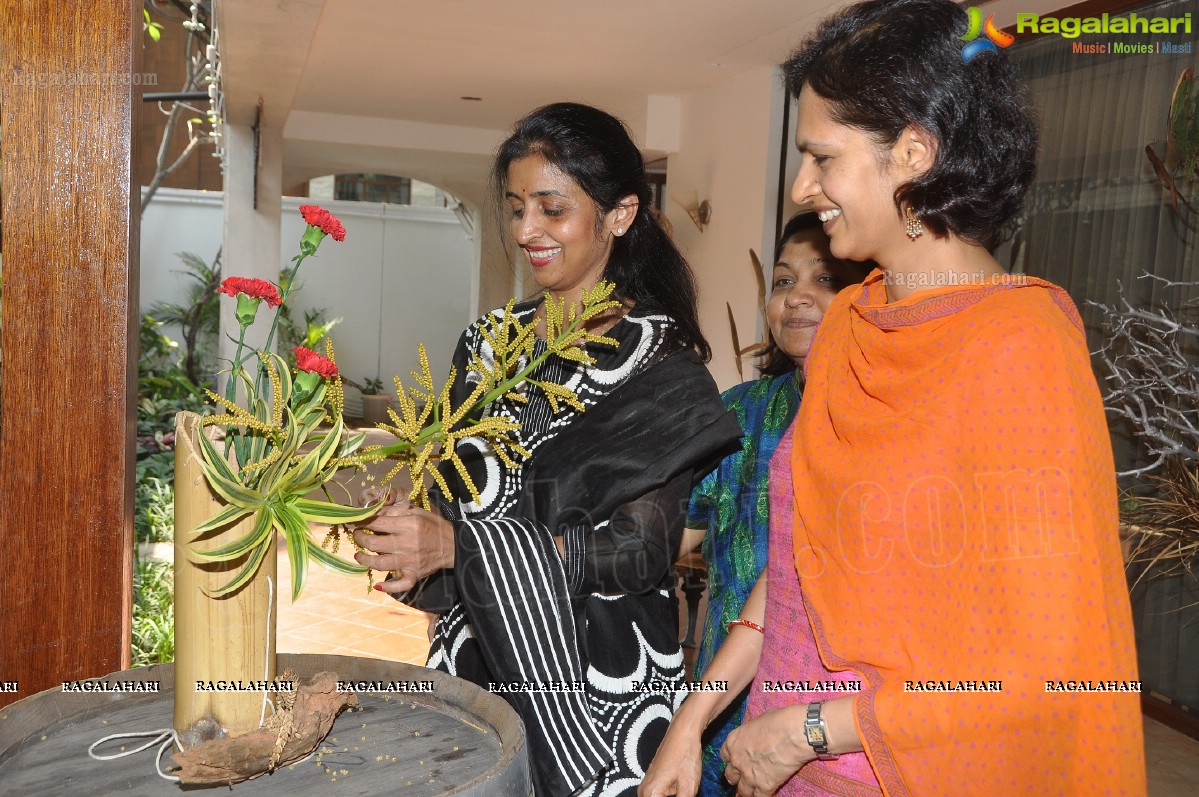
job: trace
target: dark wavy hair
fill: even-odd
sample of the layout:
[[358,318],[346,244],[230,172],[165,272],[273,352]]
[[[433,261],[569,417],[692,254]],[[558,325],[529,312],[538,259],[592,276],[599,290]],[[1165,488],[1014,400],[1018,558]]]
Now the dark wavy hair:
[[[774,258],[769,268],[778,263],[782,256],[784,247],[795,237],[810,232],[816,232],[824,236],[822,225],[816,213],[811,211],[801,211],[790,218],[784,227],[777,241],[774,252]],[[776,376],[791,372],[796,369],[796,364],[778,345],[772,334],[768,347],[757,355],[759,373],[764,376]],[[854,261],[835,258],[838,268],[833,269],[838,291],[853,283],[860,282],[875,266],[874,261]]]
[[517,122],[514,131],[498,150],[491,176],[491,186],[497,207],[502,208],[509,166],[518,159],[536,154],[571,177],[597,205],[596,231],[602,230],[603,217],[626,197],[634,194],[640,202],[632,223],[623,235],[616,238],[602,277],[614,283],[617,297],[635,302],[643,310],[662,313],[674,319],[670,345],[693,348],[707,362],[712,352],[701,331],[698,319],[696,286],[691,268],[650,212],[651,192],[641,155],[621,121],[606,112],[583,104],[560,102],[541,107]]
[[960,37],[968,31],[967,13],[949,0],[871,0],[847,7],[824,21],[782,66],[788,90],[796,98],[805,85],[828,102],[835,121],[871,133],[880,145],[891,146],[909,124],[934,136],[938,143],[934,165],[924,174],[896,189],[895,200],[897,211],[907,204],[928,229],[941,238],[951,233],[971,243],[993,247],[1002,226],[1019,212],[1026,192],[1035,177],[1038,134],[1035,116],[1014,66],[1002,51],[986,53],[964,62]]

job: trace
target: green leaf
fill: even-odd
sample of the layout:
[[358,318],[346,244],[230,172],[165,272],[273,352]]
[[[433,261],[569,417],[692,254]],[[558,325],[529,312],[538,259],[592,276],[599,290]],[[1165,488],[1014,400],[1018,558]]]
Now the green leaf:
[[156,42],[160,41],[162,24],[152,21],[148,10],[143,8],[144,17],[143,28],[148,34],[152,40]]
[[[264,457],[269,438],[268,436],[256,430],[251,430],[251,439],[249,449],[249,458],[246,462],[253,463],[260,462]],[[260,397],[254,401],[253,415],[259,420],[265,423],[270,424],[270,411],[265,402]]]
[[308,561],[308,526],[301,516],[287,505],[279,505],[275,514],[276,519],[282,526],[291,568],[292,586],[292,602],[296,600],[303,588],[306,576]]
[[223,527],[239,520],[254,511],[232,504],[211,517],[192,531],[193,536],[197,536]]
[[279,482],[277,490],[283,494],[306,492],[316,486],[323,471],[337,449],[343,427],[341,418],[337,417],[330,431],[324,437],[316,448],[304,455],[300,463],[283,475]]
[[257,571],[268,551],[273,547],[269,545],[263,545],[253,550],[251,557],[247,563],[230,582],[215,590],[204,589],[204,593],[212,597],[219,597],[236,591],[251,579]]
[[383,505],[382,501],[367,507],[347,507],[339,504],[302,498],[298,498],[287,503],[308,522],[332,525],[357,522],[364,520],[376,514]]
[[224,546],[206,551],[201,551],[191,548],[191,555],[195,558],[202,561],[226,561],[235,559],[259,545],[268,545],[273,536],[272,512],[269,507],[265,507],[259,511],[254,527],[251,532],[239,539]]
[[325,413],[323,407],[319,405],[315,405],[304,413],[296,416],[296,421],[300,434],[300,441],[297,445],[297,450],[300,445],[309,440],[325,418]]
[[342,446],[338,456],[341,457],[346,457],[352,454],[360,448],[366,439],[366,432],[359,432],[347,437]]
[[368,567],[349,562],[327,551],[310,540],[309,551],[313,559],[329,570],[346,575],[359,575],[367,573]]
[[317,450],[320,454],[319,459],[319,468],[324,469],[332,459],[336,453],[341,442],[344,427],[342,418],[339,416],[334,419],[334,423],[319,446]]
[[285,407],[289,404],[293,388],[293,379],[289,368],[284,360],[275,353],[268,354],[274,364],[280,379],[282,388],[282,400]]
[[210,468],[225,479],[235,482],[239,481],[237,476],[231,468],[222,454],[218,452],[212,442],[201,427],[198,432],[202,457]]
[[271,421],[271,411],[266,401],[262,396],[257,396],[253,403],[253,416],[262,422],[269,424]]
[[286,431],[286,435],[280,449],[281,454],[279,459],[264,469],[257,483],[259,491],[266,495],[276,495],[276,485],[282,473],[286,471],[293,457],[304,439],[304,431],[291,414],[291,409],[284,407],[284,427]]
[[307,454],[297,463],[282,474],[273,489],[273,493],[277,496],[285,496],[295,494],[302,494],[308,492],[307,485],[314,482],[320,474],[319,461],[316,455],[317,448]]
[[303,415],[318,408],[322,408],[327,389],[327,385],[323,379],[319,379],[310,392],[306,393],[302,393],[297,390],[293,395],[293,399],[299,399],[294,406],[297,415]]
[[201,462],[200,464],[210,487],[227,502],[248,510],[253,511],[262,506],[265,501],[265,497],[256,491],[244,487],[239,481],[226,478],[218,469],[212,468],[205,462]]

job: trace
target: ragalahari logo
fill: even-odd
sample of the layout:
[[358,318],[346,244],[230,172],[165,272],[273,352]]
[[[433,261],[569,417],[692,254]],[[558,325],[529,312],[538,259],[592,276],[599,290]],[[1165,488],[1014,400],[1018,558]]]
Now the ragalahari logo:
[[[995,26],[993,15],[988,16],[984,24],[980,8],[969,8],[967,12],[969,21],[968,30],[966,34],[959,39],[968,43],[963,47],[962,54],[964,62],[968,63],[978,56],[986,52],[997,53],[999,48],[1006,48],[1014,42],[1014,37]],[[979,38],[981,34],[985,34],[985,38]]]

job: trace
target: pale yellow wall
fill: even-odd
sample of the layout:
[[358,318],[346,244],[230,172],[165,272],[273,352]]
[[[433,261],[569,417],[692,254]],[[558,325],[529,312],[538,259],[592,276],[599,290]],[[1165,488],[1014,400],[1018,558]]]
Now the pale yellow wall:
[[[667,214],[674,228],[675,240],[695,270],[700,290],[699,304],[701,324],[714,353],[709,368],[722,390],[740,381],[736,368],[725,302],[731,303],[743,347],[757,339],[761,329],[757,287],[750,268],[749,250],[753,248],[761,258],[768,259],[773,248],[784,93],[775,68],[759,68],[742,74],[712,88],[683,97],[678,152],[668,156],[667,194],[681,201],[709,199],[713,208],[711,223],[701,234],[678,202],[668,199]],[[747,380],[757,375],[748,359],[742,364]]]

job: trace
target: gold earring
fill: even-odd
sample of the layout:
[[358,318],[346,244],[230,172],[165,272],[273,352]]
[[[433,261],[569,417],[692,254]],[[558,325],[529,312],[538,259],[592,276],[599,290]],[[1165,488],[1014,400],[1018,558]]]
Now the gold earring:
[[907,235],[911,240],[915,240],[924,234],[924,227],[921,221],[915,214],[910,205],[905,208],[906,217],[905,230]]

